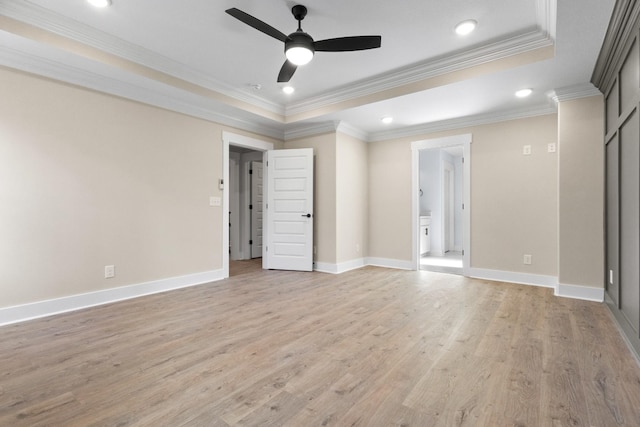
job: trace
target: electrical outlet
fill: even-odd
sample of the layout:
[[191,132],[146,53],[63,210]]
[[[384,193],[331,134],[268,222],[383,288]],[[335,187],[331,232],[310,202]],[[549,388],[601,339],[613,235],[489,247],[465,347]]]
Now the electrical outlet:
[[105,278],[111,278],[115,277],[115,266],[113,265],[106,265],[104,269],[104,274]]
[[219,197],[211,196],[209,200],[209,205],[212,206],[221,206],[221,198]]
[[523,155],[531,155],[532,151],[531,145],[527,145],[523,146]]
[[532,255],[528,254],[525,254],[523,258],[523,261],[525,265],[531,265],[532,263]]

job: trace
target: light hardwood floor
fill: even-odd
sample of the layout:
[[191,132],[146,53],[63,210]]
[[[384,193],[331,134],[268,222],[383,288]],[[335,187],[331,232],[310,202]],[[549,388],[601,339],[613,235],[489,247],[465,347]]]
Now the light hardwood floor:
[[639,426],[640,414],[640,369],[616,329],[604,305],[555,297],[550,289],[495,283],[424,271],[403,271],[369,267],[338,275],[259,270],[259,261],[234,263],[228,280],[0,328],[0,426],[491,426]]

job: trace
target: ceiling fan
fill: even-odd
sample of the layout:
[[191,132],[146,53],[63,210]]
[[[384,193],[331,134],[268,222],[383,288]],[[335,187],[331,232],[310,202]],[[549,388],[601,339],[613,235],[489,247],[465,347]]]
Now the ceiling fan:
[[281,69],[278,76],[278,82],[289,82],[299,65],[303,65],[311,61],[316,51],[335,52],[355,51],[379,48],[381,44],[381,36],[359,36],[343,37],[314,41],[312,37],[301,29],[301,22],[307,14],[307,8],[302,5],[295,5],[292,9],[292,14],[298,22],[298,29],[288,36],[266,23],[236,8],[225,10],[228,14],[250,26],[284,43],[285,47],[285,54],[287,59]]

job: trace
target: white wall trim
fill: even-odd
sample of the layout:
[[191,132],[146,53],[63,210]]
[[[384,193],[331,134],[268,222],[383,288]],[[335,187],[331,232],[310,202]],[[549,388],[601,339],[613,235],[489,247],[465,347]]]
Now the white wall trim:
[[92,292],[9,307],[0,309],[0,326],[11,324],[92,307],[162,292],[209,283],[223,279],[223,273],[221,269],[175,277]]
[[410,261],[393,259],[370,257],[365,258],[366,265],[397,269],[411,270],[415,270],[413,263]]
[[598,302],[604,302],[604,289],[577,285],[571,285],[558,283],[555,289],[554,295],[562,297]]
[[476,268],[468,268],[468,276],[473,278],[511,283],[536,286],[551,288],[556,288],[557,284],[557,277],[551,276],[517,272]]
[[319,262],[314,262],[314,271],[335,274],[339,274],[356,269],[361,268],[367,265],[364,258],[360,258],[336,264]]

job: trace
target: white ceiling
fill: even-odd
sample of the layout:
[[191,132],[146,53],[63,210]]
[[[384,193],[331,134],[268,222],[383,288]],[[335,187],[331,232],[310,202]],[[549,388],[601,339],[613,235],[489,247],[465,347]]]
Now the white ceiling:
[[[369,0],[308,0],[303,3],[310,10],[301,27],[317,40],[350,35],[382,35],[382,48],[357,52],[317,53],[311,63],[298,68],[290,83],[296,90],[293,95],[285,95],[275,79],[284,60],[283,44],[224,13],[227,8],[236,7],[288,34],[298,26],[289,9],[296,3],[288,0],[112,0],[112,7],[97,10],[82,0],[0,0],[0,64],[280,138],[290,138],[337,127],[368,140],[374,140],[475,123],[547,113],[556,109],[552,97],[568,99],[597,93],[589,82],[615,0],[404,0],[400,2],[373,2]],[[452,28],[465,19],[478,20],[477,31],[466,37],[457,36]],[[535,91],[528,99],[516,99],[513,92],[527,86]],[[379,119],[392,115],[394,122],[385,126]]]

